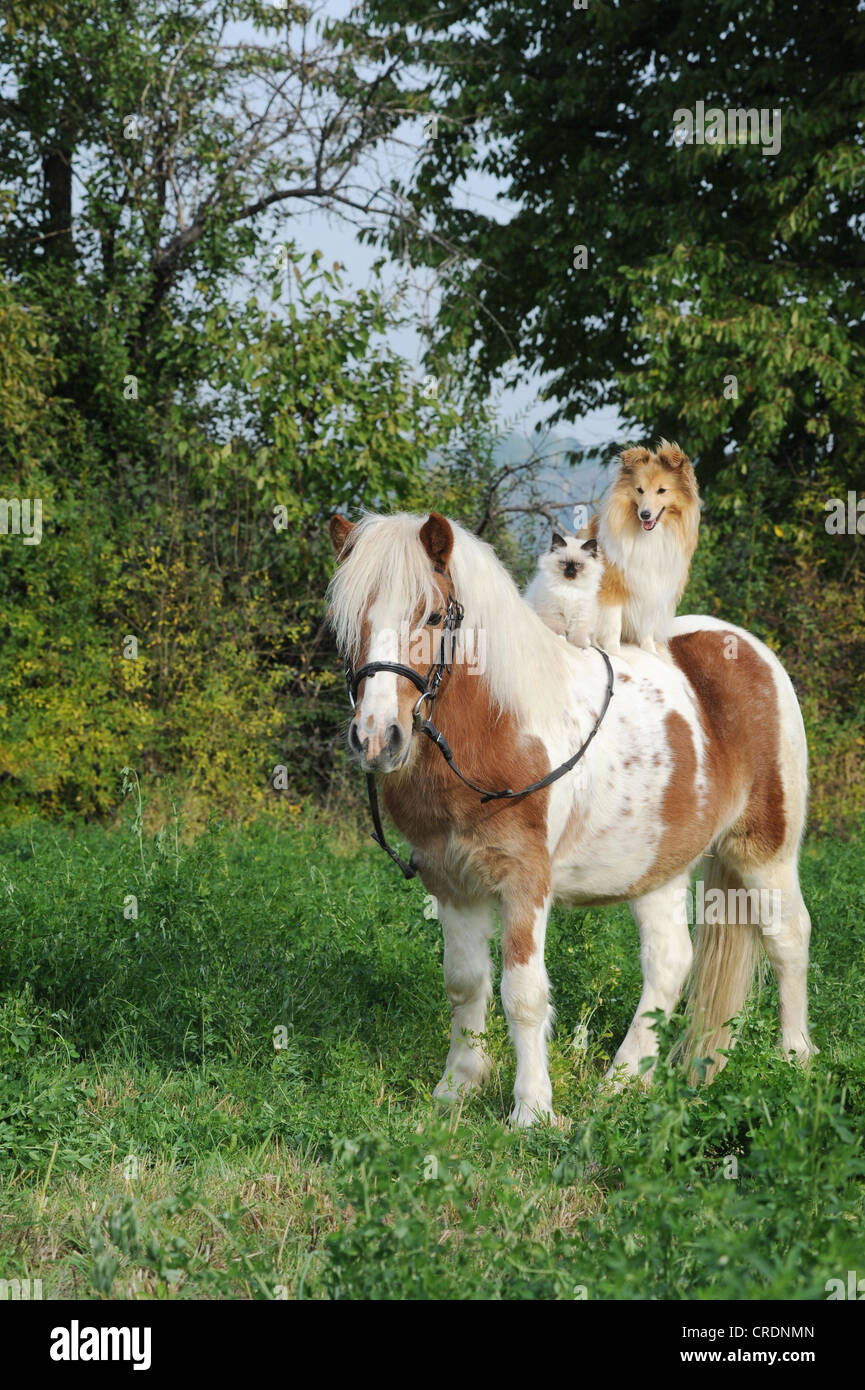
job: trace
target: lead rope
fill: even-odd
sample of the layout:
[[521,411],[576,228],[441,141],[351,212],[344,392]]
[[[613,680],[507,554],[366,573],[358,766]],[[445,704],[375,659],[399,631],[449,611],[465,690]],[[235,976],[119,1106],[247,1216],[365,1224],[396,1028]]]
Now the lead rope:
[[599,651],[607,667],[607,685],[603,706],[595,724],[584,742],[574,755],[544,778],[518,791],[509,788],[497,791],[489,791],[479,786],[463,775],[456,766],[452,752],[445,738],[429,719],[423,721],[419,727],[436,745],[457,777],[473,790],[481,794],[481,804],[500,799],[518,799],[548,786],[572,769],[583,756],[598,731],[609,706],[613,694],[614,676],[613,668],[607,653],[600,648],[593,648]]
[[[569,759],[542,779],[518,791],[509,788],[493,791],[481,787],[462,774],[456,764],[448,742],[429,718],[424,720],[416,719],[415,728],[427,736],[439,750],[450,768],[463,783],[481,796],[481,805],[494,800],[515,800],[547,787],[571,770],[582,758],[598,731],[609,707],[614,691],[614,671],[608,655],[603,649],[596,647],[603,658],[607,669],[607,685],[602,709],[591,731],[577,752]],[[411,879],[417,875],[417,869],[410,863],[406,863],[387,841],[383,829],[374,774],[367,774],[367,786],[374,831],[372,837],[399,867],[406,878]],[[434,700],[445,668],[440,659],[433,688],[429,684],[429,672],[416,708],[416,715],[423,698]],[[416,686],[421,690],[421,680],[411,668],[400,667],[393,663],[375,663],[375,671],[369,667],[361,668],[361,672],[372,674],[381,669],[395,670],[400,674],[410,672]],[[362,676],[359,672],[349,690],[352,697]]]

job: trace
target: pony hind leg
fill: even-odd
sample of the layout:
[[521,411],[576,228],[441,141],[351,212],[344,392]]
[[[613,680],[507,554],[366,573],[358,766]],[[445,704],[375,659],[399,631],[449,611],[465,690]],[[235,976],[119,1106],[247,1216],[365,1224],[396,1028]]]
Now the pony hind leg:
[[[687,1059],[711,1058],[708,1080],[724,1067],[727,1058],[718,1052],[731,1046],[730,1019],[743,1008],[757,974],[761,941],[777,978],[783,1051],[804,1065],[816,1049],[810,1041],[807,1018],[807,976],[810,918],[800,891],[795,858],[745,866],[719,849],[704,861],[707,922],[697,927],[695,967],[689,992],[690,1025],[684,1048]],[[712,901],[711,919],[707,908]]]
[[463,905],[439,902],[439,915],[444,935],[444,977],[451,1010],[450,1045],[444,1072],[433,1093],[437,1100],[451,1102],[467,1091],[479,1088],[487,1078],[490,1064],[483,1041],[488,1003],[492,993],[489,942],[494,930],[495,920],[492,902]]
[[677,876],[665,885],[631,902],[630,906],[639,931],[643,988],[634,1019],[606,1075],[618,1086],[631,1077],[639,1075],[641,1060],[646,1057],[657,1058],[658,1044],[656,1030],[644,1015],[660,1009],[667,1015],[673,1010],[681,994],[692,964],[692,950],[688,923],[687,900],[690,876],[686,873]]
[[800,889],[796,860],[772,864],[762,868],[742,871],[742,883],[755,901],[752,913],[756,910],[756,897],[759,893],[759,919],[761,940],[777,979],[782,1050],[787,1057],[805,1065],[818,1050],[811,1041],[808,1028],[807,981],[811,920]]

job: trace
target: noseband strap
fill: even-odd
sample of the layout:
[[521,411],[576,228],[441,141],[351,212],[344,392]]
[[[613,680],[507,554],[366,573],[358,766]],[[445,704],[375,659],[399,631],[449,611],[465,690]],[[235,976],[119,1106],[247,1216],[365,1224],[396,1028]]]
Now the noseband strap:
[[[495,800],[516,800],[547,787],[571,770],[582,758],[598,731],[605,716],[614,692],[614,671],[609,657],[603,649],[597,648],[607,667],[607,685],[602,709],[591,731],[579,749],[565,762],[538,781],[517,791],[510,788],[498,790],[485,789],[468,778],[458,769],[448,742],[429,717],[425,719],[420,716],[420,708],[425,699],[433,706],[445,673],[451,670],[452,634],[460,627],[464,616],[463,609],[451,591],[448,597],[446,613],[441,627],[442,641],[438,659],[424,677],[409,666],[393,662],[369,662],[355,672],[347,656],[345,664],[346,687],[353,710],[360,681],[384,670],[408,679],[421,692],[413,713],[413,727],[432,741],[456,776],[468,787],[479,794],[482,804]],[[399,867],[406,879],[417,876],[417,868],[411,863],[407,863],[387,841],[381,820],[375,776],[371,773],[366,775],[371,814],[374,826],[372,837]],[[450,580],[448,572],[435,565],[435,570]]]
[[381,662],[372,662],[364,665],[357,672],[353,672],[350,666],[346,665],[346,677],[350,703],[355,707],[356,693],[359,684],[363,679],[380,671],[388,671],[400,675],[414,683],[422,695],[427,693],[427,681],[411,667],[397,663]]
[[[464,614],[463,608],[450,591],[443,621],[441,625],[442,639],[438,658],[423,677],[411,667],[400,663],[383,661],[367,663],[355,672],[348,656],[345,662],[345,675],[347,692],[351,707],[355,707],[357,690],[361,681],[382,671],[386,671],[403,677],[413,683],[420,693],[420,698],[416,704],[413,718],[414,728],[420,728],[419,708],[424,699],[434,702],[445,673],[451,671],[453,635],[461,626]],[[436,566],[434,570],[451,580],[447,571]]]

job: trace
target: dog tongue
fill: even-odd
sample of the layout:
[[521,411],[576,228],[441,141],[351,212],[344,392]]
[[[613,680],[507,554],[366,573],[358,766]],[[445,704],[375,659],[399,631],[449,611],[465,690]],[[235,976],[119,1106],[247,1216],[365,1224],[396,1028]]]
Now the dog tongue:
[[654,519],[650,521],[646,521],[642,522],[643,529],[646,531],[651,531],[654,527],[656,523]]

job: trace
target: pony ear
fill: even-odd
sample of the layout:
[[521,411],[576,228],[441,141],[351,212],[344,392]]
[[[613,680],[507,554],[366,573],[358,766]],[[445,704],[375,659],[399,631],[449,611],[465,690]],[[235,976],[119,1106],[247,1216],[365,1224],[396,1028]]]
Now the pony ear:
[[667,467],[675,470],[680,469],[691,462],[676,442],[672,443],[662,438],[657,447],[657,459]]
[[598,556],[598,542],[596,538],[590,538],[582,544],[581,549],[589,552],[594,556]]
[[566,547],[566,540],[558,533],[554,532],[552,536],[551,551],[553,551],[557,549]]
[[340,515],[336,513],[331,519],[329,525],[330,539],[337,556],[341,554],[350,534],[355,528],[356,523],[352,523]]
[[640,464],[646,462],[651,456],[649,450],[644,447],[636,447],[625,450],[621,455],[621,464],[623,472],[630,472]]
[[429,558],[441,568],[446,568],[453,550],[454,540],[453,530],[447,519],[433,510],[420,529],[420,539]]

